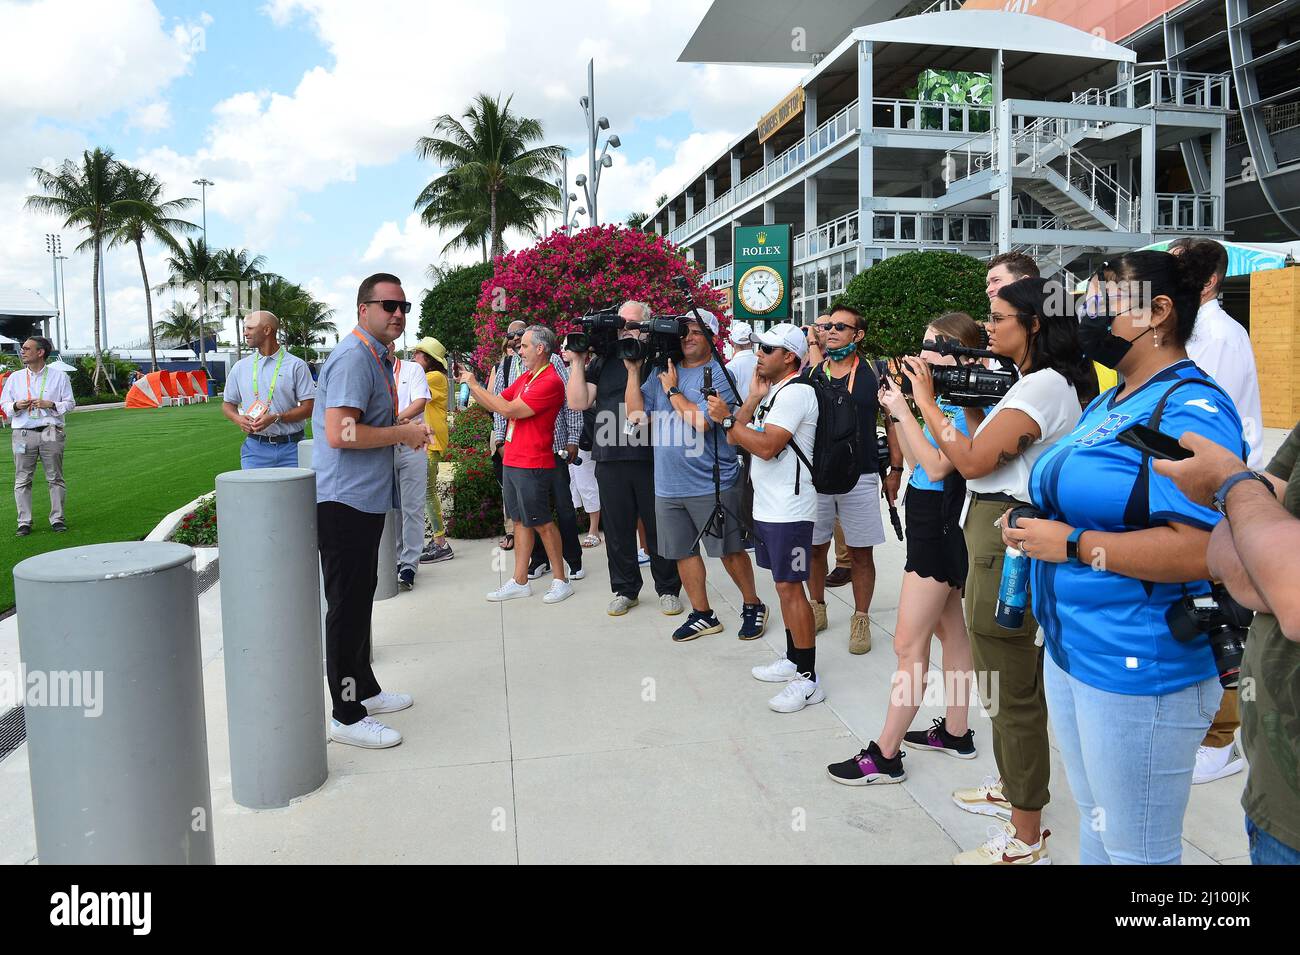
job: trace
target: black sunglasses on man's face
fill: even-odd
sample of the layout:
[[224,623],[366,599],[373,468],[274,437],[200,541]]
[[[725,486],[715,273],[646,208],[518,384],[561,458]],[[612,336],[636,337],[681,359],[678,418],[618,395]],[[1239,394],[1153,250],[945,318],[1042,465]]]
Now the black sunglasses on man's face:
[[386,313],[392,314],[400,308],[405,316],[411,314],[412,304],[409,302],[398,300],[367,300],[362,304],[380,304]]
[[517,331],[515,332],[509,332],[506,336],[507,340],[521,339],[525,331]]
[[776,346],[765,344],[759,344],[759,350],[764,354],[769,355],[775,352],[781,346]]

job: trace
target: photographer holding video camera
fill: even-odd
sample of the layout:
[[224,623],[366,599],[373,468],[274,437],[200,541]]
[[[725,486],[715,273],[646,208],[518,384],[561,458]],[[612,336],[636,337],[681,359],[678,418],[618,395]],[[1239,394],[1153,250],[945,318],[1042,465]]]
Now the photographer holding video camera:
[[[1042,681],[1042,649],[1035,644],[1038,622],[1027,612],[1018,626],[1004,629],[995,617],[1006,549],[997,526],[1005,509],[1027,503],[1030,468],[1052,443],[1070,433],[1080,416],[1081,402],[1095,394],[1096,378],[1080,354],[1077,322],[1066,306],[1063,288],[1032,277],[1000,287],[991,303],[988,323],[989,351],[1017,368],[1020,376],[993,405],[968,437],[953,429],[937,400],[931,366],[913,356],[902,360],[916,407],[972,493],[963,521],[969,564],[964,601],[973,657],[985,706],[991,710],[994,753],[1001,779],[952,794],[959,807],[976,814],[1010,816],[1011,822],[984,845],[956,857],[957,864],[1001,864],[1004,854],[1035,862],[1047,859],[1041,832],[1041,812],[1047,802],[1050,765],[1046,707]],[[996,704],[988,697],[992,686],[998,687]]]
[[[652,574],[662,613],[672,616],[683,612],[679,596],[681,583],[675,563],[658,555],[655,512],[654,466],[647,428],[627,421],[625,400],[629,373],[619,350],[636,348],[633,358],[639,355],[644,326],[649,326],[653,315],[646,304],[629,300],[615,312],[598,313],[582,318],[583,332],[568,335],[565,344],[570,370],[566,393],[570,409],[594,413],[592,456],[596,463],[596,479],[600,493],[611,588],[614,595],[606,611],[610,616],[621,616],[637,605],[643,581],[637,558],[637,520],[645,525]],[[589,351],[595,355],[590,368],[585,367]],[[643,365],[642,374],[649,375],[648,367]]]
[[[1042,517],[1004,524],[1004,543],[1031,558],[1034,608],[1045,634],[1044,684],[1056,738],[1080,812],[1081,863],[1177,864],[1181,857],[1183,816],[1188,803],[1198,747],[1219,706],[1224,687],[1234,683],[1244,629],[1226,590],[1211,588],[1207,552],[1220,512],[1185,496],[1170,479],[1152,467],[1153,451],[1190,431],[1202,435],[1236,456],[1242,472],[1247,449],[1238,412],[1225,392],[1189,360],[1185,347],[1194,327],[1201,284],[1191,263],[1163,252],[1137,250],[1106,263],[1093,278],[1079,307],[1079,341],[1087,357],[1119,372],[1121,383],[1090,403],[1073,432],[1037,458],[1029,478],[1029,495]],[[1105,827],[1094,825],[1103,812]]]
[[718,557],[743,596],[742,621],[737,636],[744,641],[758,638],[765,629],[766,608],[756,594],[753,568],[743,539],[741,470],[735,447],[718,437],[719,428],[708,419],[708,396],[717,394],[733,408],[741,403],[715,355],[712,342],[718,331],[717,317],[704,311],[681,322],[681,365],[669,359],[666,368],[640,384],[641,360],[624,359],[627,369],[626,403],[629,419],[649,418],[654,459],[658,552],[675,562],[692,608],[689,618],[672,635],[679,643],[724,629],[708,602],[705,565],[699,552],[702,543],[711,556]]

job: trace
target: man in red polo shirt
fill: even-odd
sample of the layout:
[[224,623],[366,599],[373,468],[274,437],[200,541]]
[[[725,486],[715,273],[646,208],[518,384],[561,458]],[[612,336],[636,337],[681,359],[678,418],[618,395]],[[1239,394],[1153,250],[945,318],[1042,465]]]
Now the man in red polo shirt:
[[503,455],[503,487],[506,512],[515,522],[515,576],[486,597],[491,602],[532,596],[528,567],[534,532],[541,537],[555,580],[543,598],[545,603],[557,603],[573,595],[573,587],[568,580],[559,531],[551,515],[549,494],[555,459],[553,448],[555,421],[565,399],[565,385],[549,360],[558,346],[554,331],[534,324],[525,331],[519,353],[525,371],[499,395],[493,395],[480,384],[469,369],[463,370],[458,379],[469,386],[473,398],[483,407],[508,419]]

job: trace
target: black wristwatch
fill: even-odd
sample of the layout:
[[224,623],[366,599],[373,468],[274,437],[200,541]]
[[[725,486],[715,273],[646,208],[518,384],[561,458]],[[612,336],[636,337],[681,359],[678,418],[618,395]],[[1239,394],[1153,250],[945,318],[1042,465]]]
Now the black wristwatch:
[[1246,480],[1255,480],[1261,482],[1269,491],[1271,495],[1275,495],[1273,486],[1266,476],[1253,470],[1245,470],[1234,474],[1225,481],[1215,493],[1212,502],[1214,507],[1227,519],[1226,503],[1227,495],[1236,484]]
[[672,386],[666,393],[666,396],[671,400],[672,397],[682,394],[682,392],[680,388],[676,386]]
[[736,420],[734,415],[727,415],[721,423],[724,431],[730,431],[735,426]]

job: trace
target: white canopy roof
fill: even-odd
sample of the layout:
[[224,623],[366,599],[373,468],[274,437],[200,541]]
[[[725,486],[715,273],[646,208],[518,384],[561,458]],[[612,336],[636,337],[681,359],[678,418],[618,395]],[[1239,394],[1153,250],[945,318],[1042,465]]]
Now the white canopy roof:
[[38,293],[32,290],[0,287],[0,317],[11,317],[35,319],[56,317],[58,310]]

